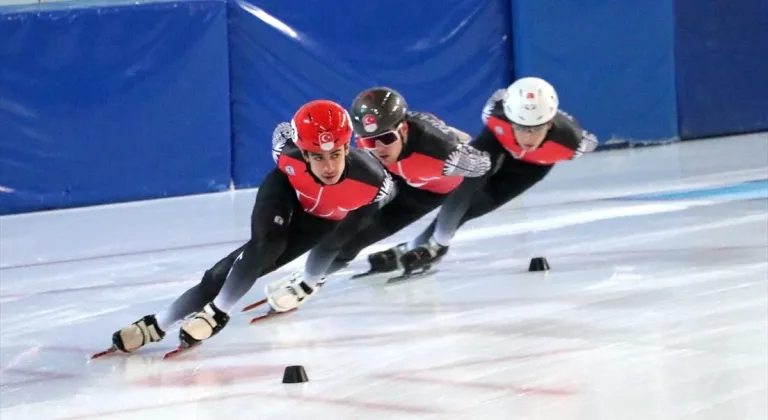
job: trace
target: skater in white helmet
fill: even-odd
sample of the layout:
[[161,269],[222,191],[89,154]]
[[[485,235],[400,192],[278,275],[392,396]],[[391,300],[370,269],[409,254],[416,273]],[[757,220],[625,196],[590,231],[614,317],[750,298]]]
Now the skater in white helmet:
[[526,77],[516,81],[506,89],[497,90],[483,109],[482,118],[484,125],[482,132],[469,143],[476,149],[489,153],[494,166],[491,171],[479,178],[467,178],[443,203],[435,221],[413,242],[426,244],[408,251],[399,258],[407,274],[417,272],[438,262],[447,252],[454,234],[463,223],[491,212],[519,195],[543,179],[557,162],[576,158],[582,154],[594,150],[597,145],[595,136],[584,130],[574,118],[560,110],[558,96],[553,86],[545,80],[535,77]]

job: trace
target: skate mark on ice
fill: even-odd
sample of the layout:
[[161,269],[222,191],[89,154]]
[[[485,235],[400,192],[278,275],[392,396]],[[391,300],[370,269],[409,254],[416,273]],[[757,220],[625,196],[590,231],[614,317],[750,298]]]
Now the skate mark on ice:
[[590,348],[564,348],[540,352],[517,354],[487,359],[477,359],[440,365],[417,369],[411,369],[402,372],[379,375],[375,376],[379,378],[409,382],[429,384],[460,388],[469,388],[494,391],[510,392],[520,394],[528,394],[557,397],[578,395],[580,392],[572,389],[562,388],[505,384],[495,384],[484,381],[465,381],[422,376],[427,373],[443,373],[455,369],[520,361],[543,358],[567,354],[590,351]]
[[[724,252],[733,251],[743,251],[768,249],[766,246],[754,245],[746,246],[733,246],[698,248],[672,249],[632,250],[580,252],[573,253],[567,252],[563,253],[553,252],[552,257],[570,258],[584,256],[590,257],[599,256],[642,255],[652,256],[657,255],[668,255],[674,253]],[[15,299],[41,295],[74,293],[101,290],[120,289],[147,286],[156,286],[166,284],[186,283],[197,282],[199,278],[188,278],[184,279],[172,279],[116,283],[57,289],[52,289],[32,292],[16,293],[0,293],[0,299]],[[529,259],[520,259],[521,263],[519,274],[523,274],[527,271],[521,264]],[[465,260],[451,258],[447,263]]]
[[39,291],[19,293],[6,293],[0,294],[0,299],[6,299],[13,298],[17,299],[43,295],[51,295],[84,292],[88,292],[98,290],[104,290],[121,289],[148,286],[154,286],[181,283],[190,283],[200,280],[196,278],[187,278],[183,279],[157,279],[149,281],[144,281],[113,283],[57,289],[52,289]]
[[[106,259],[147,255],[175,251],[181,251],[220,246],[240,244],[247,242],[249,238],[243,238],[223,241],[209,242],[179,246],[131,251],[108,253],[90,256],[64,259],[49,261],[40,261],[2,266],[0,267],[0,271],[33,267],[46,266],[70,263],[92,261]],[[511,213],[522,211],[529,211],[541,207],[548,208],[578,204],[597,202],[612,202],[626,194],[617,194],[607,197],[579,199],[563,202],[535,204],[516,209],[509,209]],[[484,228],[476,228],[479,230]]]
[[285,367],[278,365],[236,365],[238,366],[215,367],[207,368],[199,367],[177,371],[160,373],[135,380],[132,385],[155,388],[172,387],[221,386],[266,380],[273,380],[282,376]]
[[444,412],[433,408],[399,404],[379,403],[356,401],[349,398],[341,399],[307,396],[296,397],[283,394],[257,391],[256,392],[232,393],[216,396],[204,397],[188,400],[141,406],[119,410],[95,412],[58,418],[58,420],[79,420],[101,418],[105,417],[131,414],[163,409],[191,404],[216,403],[228,400],[247,398],[263,398],[269,400],[281,400],[305,404],[313,403],[346,407],[358,410],[370,410],[422,415],[444,414]]
[[471,388],[484,390],[510,392],[520,394],[536,394],[557,397],[578,395],[580,393],[574,390],[566,389],[534,387],[514,385],[494,384],[482,382],[463,381],[424,377],[406,374],[397,374],[393,375],[383,375],[378,377],[382,378],[410,382],[445,386],[457,388]]
[[53,381],[78,378],[80,375],[66,373],[46,371],[30,369],[12,368],[4,368],[2,371],[2,377],[4,381],[7,374],[15,374],[29,377],[26,379],[8,382],[3,381],[0,385],[0,389],[4,389],[23,386],[36,385]]
[[[209,242],[152,249],[110,253],[90,256],[56,260],[50,261],[42,261],[11,265],[4,266],[0,267],[0,271],[7,270],[34,267],[80,262],[123,257],[147,255],[166,252],[191,250],[210,247],[239,244],[247,242],[250,238],[243,238],[223,241]],[[594,199],[584,199],[558,203],[554,205],[564,205],[595,201]],[[550,207],[554,204],[543,204],[539,205],[527,205],[526,209],[541,207]]]

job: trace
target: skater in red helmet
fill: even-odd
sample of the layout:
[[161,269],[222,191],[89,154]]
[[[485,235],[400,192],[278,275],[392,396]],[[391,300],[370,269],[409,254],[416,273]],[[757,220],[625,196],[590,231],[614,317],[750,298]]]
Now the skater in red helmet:
[[[269,173],[259,187],[251,217],[251,238],[204,273],[201,282],[184,293],[166,309],[157,314],[148,315],[113,333],[113,346],[110,351],[132,352],[149,343],[160,341],[174,324],[183,321],[179,332],[180,348],[191,347],[215,335],[227,325],[233,307],[253,286],[258,279],[297,258],[334,234],[343,220],[364,216],[375,211],[392,196],[394,187],[391,177],[374,157],[367,152],[350,147],[353,131],[349,115],[342,106],[328,100],[317,100],[305,104],[295,114],[290,123],[280,123],[274,131],[272,151],[277,167]],[[305,282],[299,274],[267,287],[271,309],[281,312],[294,309],[318,290],[320,283]],[[323,274],[330,264],[332,258],[310,258],[305,269],[316,279],[316,273]],[[358,222],[347,223],[354,228]]]

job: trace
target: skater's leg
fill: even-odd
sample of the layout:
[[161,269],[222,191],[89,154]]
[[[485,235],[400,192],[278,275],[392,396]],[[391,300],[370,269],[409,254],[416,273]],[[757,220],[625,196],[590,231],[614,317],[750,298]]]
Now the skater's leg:
[[157,320],[158,324],[162,330],[166,331],[176,323],[182,320],[187,316],[198,312],[203,309],[204,305],[210,302],[218,295],[225,280],[236,258],[243,252],[245,245],[243,245],[225,257],[204,273],[202,281],[188,290],[178,298],[167,308],[157,315]]
[[[225,327],[229,319],[228,313],[233,307],[253,286],[261,276],[294,259],[308,250],[320,239],[326,230],[331,231],[335,226],[335,222],[322,220],[308,215],[302,211],[296,211],[289,224],[272,223],[281,227],[262,225],[263,229],[254,229],[254,238],[246,244],[241,254],[236,258],[220,292],[215,299],[182,325],[179,336],[182,346],[189,346],[212,337]],[[258,217],[253,225],[258,226]]]
[[156,315],[148,315],[138,320],[129,326],[114,332],[112,341],[115,347],[124,352],[132,352],[150,343],[162,340],[169,329],[187,316],[198,312],[209,302],[214,298],[220,289],[234,260],[242,252],[243,246],[228,255],[204,273],[202,281],[184,293],[168,307]]
[[534,165],[514,159],[510,155],[496,161],[497,165],[489,175],[479,178],[466,179],[443,204],[437,218],[416,239],[421,244],[403,255],[400,260],[407,271],[417,270],[438,261],[446,254],[452,239],[459,227],[467,221],[491,212],[536,184],[551,170],[551,166]]
[[290,239],[291,226],[295,222],[294,217],[302,211],[291,186],[284,174],[275,169],[260,186],[251,217],[251,238],[236,257],[219,292],[212,302],[206,304],[203,309],[184,322],[179,331],[179,338],[182,347],[190,346],[214,336],[226,326],[229,320],[228,313],[237,301],[245,295],[261,275],[276,265],[278,259],[286,249]]
[[251,238],[244,246],[241,253],[237,255],[225,279],[220,291],[213,300],[213,304],[220,310],[226,313],[250,290],[258,278],[275,268],[280,257],[286,250],[291,238],[292,226],[303,212],[296,198],[292,187],[284,174],[276,170],[272,179],[267,179],[260,187],[251,217]]
[[[445,213],[441,212],[438,218],[433,236],[438,243],[444,246],[450,245],[451,240],[458,228],[466,222],[492,212],[521,194],[543,179],[548,174],[552,167],[551,165],[536,165],[507,157],[502,164],[498,171],[489,176],[482,186],[474,191],[470,200],[464,201],[455,206],[455,212],[448,209]],[[443,206],[449,206],[448,202]]]
[[462,219],[461,223],[480,217],[497,209],[520,195],[542,180],[550,171],[553,166],[549,165],[536,165],[517,160],[509,159],[502,167],[500,171],[490,178],[487,184],[475,195],[469,208]]
[[382,212],[390,206],[396,204],[396,198],[393,202],[373,214],[361,225],[362,229],[355,233],[353,237],[346,241],[339,250],[336,260],[347,262],[352,261],[359,253],[365,247],[377,241],[381,238],[388,235],[381,223]]
[[433,229],[433,233],[430,239],[440,245],[445,246],[449,245],[450,240],[457,229],[461,221],[471,204],[472,199],[476,192],[484,186],[492,175],[497,172],[505,160],[509,157],[507,153],[490,130],[486,129],[470,143],[475,149],[489,154],[493,166],[491,170],[479,177],[465,178],[462,182],[443,202],[436,218],[436,223]]
[[[241,256],[252,242],[254,237],[260,238],[252,232],[252,239],[247,243],[221,260],[205,273],[201,282],[187,291],[157,316],[149,315],[118,331],[113,334],[113,345],[123,351],[133,351],[150,342],[160,341],[164,336],[166,330],[188,315],[201,310],[218,295],[231,269],[239,256]],[[259,225],[263,225],[267,215],[267,211],[271,212],[271,223],[281,219],[284,225],[289,225],[293,210],[298,204],[292,189],[284,174],[274,169],[266,178],[258,192],[252,215],[252,231]],[[263,265],[271,259],[277,259],[281,250],[279,243],[261,256]],[[264,236],[269,238],[281,236],[272,230]],[[270,254],[274,249],[277,254]]]
[[302,212],[296,223],[292,225],[291,239],[288,244],[285,250],[277,260],[275,265],[269,269],[270,272],[279,268],[291,262],[316,247],[323,240],[333,234],[340,226],[340,222],[316,217]]
[[[416,221],[439,206],[445,196],[407,186],[398,190],[398,196],[390,203],[385,206],[372,218],[372,222],[362,230],[356,233],[350,240],[346,242],[326,274],[330,274],[345,266],[358,255],[361,250],[394,234]],[[370,266],[370,272],[389,272],[399,268],[399,256],[408,249],[408,244],[399,244],[394,247],[367,255]]]
[[438,261],[447,253],[450,242],[455,232],[459,227],[465,214],[472,203],[472,198],[487,182],[491,175],[487,174],[481,177],[473,178],[466,178],[459,187],[450,194],[443,203],[434,221],[411,243],[412,247],[399,258],[400,263],[407,273],[424,268]]
[[[489,213],[518,196],[541,180],[550,170],[552,166],[539,166],[528,173],[521,174],[521,178],[513,182],[502,176],[493,176],[489,178],[488,182],[476,191],[473,195],[468,208],[459,221],[458,228],[468,221]],[[427,243],[434,234],[437,223],[437,217],[411,242],[409,247],[412,248],[418,245]]]
[[[458,225],[459,228],[466,222],[475,218],[483,215],[491,211],[497,207],[496,203],[488,192],[486,186],[481,186],[473,195],[467,210],[461,218]],[[437,223],[436,217],[422,232],[409,243],[409,249],[413,249],[417,246],[425,244],[433,237]]]
[[372,223],[367,222],[376,218],[381,209],[381,203],[372,203],[348,214],[344,220],[340,222],[337,228],[322,238],[310,252],[302,274],[303,280],[315,284],[343,265],[336,260],[345,244],[353,240],[360,232],[360,227],[367,224],[369,229]]
[[423,244],[426,244],[433,235],[434,233],[437,222],[437,220],[435,217],[427,227],[408,244],[408,248],[411,249]]
[[393,201],[382,208],[375,216],[367,227],[355,234],[353,238],[344,244],[338,259],[353,260],[362,249],[390,236],[408,226],[439,206],[446,196],[426,191],[407,186],[398,190],[398,195]]

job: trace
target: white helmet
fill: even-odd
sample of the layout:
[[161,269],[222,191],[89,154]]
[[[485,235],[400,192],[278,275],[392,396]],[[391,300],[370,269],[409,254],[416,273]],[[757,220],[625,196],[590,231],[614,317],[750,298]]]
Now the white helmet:
[[559,104],[557,93],[552,85],[543,79],[534,77],[527,77],[519,79],[509,86],[506,92],[506,96],[503,102],[503,109],[506,116],[509,119],[515,124],[523,126],[535,126],[547,123],[553,119],[557,113]]

